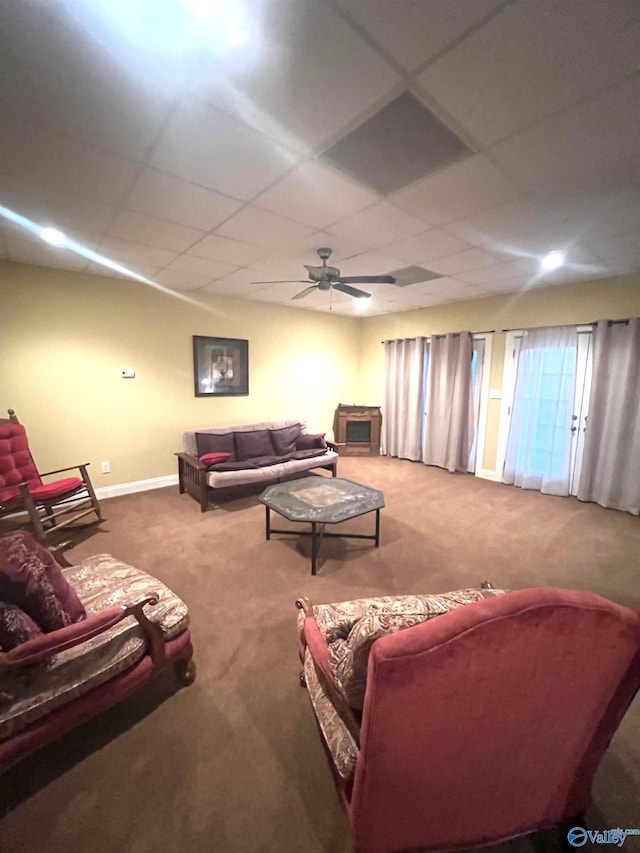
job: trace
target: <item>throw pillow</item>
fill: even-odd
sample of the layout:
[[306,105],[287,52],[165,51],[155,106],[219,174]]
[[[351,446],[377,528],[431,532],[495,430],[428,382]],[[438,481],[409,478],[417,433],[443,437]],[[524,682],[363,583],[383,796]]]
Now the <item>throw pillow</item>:
[[0,599],[16,605],[26,612],[43,632],[49,632],[86,618],[86,611],[77,595],[64,576],[61,566],[56,562],[51,553],[26,531],[17,531],[0,537]]
[[321,434],[301,434],[295,442],[295,450],[307,450],[315,448],[326,448],[327,446],[325,440],[325,433]]
[[215,453],[222,452],[230,454],[229,459],[236,460],[234,438],[233,433],[229,432],[220,434],[208,433],[200,433],[196,432],[195,436],[198,455],[199,458],[206,453]]
[[234,433],[237,451],[237,460],[243,460],[251,459],[255,457],[272,456],[274,451],[271,442],[270,430],[266,429],[265,430],[239,431]]
[[42,634],[36,623],[22,610],[17,605],[4,601],[0,601],[0,650],[6,652]]
[[199,457],[199,461],[207,465],[211,465],[219,463],[228,461],[232,455],[227,452],[209,452],[211,453],[206,453]]
[[299,423],[295,425],[278,429],[271,429],[271,438],[274,450],[277,455],[286,456],[292,453],[295,449],[296,440],[301,436],[301,429]]

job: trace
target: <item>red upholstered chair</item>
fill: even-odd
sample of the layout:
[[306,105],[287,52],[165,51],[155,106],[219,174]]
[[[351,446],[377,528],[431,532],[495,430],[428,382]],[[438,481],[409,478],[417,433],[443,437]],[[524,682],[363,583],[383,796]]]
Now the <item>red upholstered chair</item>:
[[569,828],[579,823],[590,804],[591,785],[599,763],[640,684],[640,614],[587,592],[541,588],[517,591],[454,606],[423,604],[431,597],[405,597],[408,627],[402,628],[403,598],[313,606],[305,598],[296,603],[305,613],[299,615],[304,676],[324,744],[349,820],[356,852],[388,853],[406,850],[455,850],[488,844],[553,827]]
[[[87,463],[40,474],[30,452],[25,428],[19,422],[13,410],[8,409],[9,419],[0,419],[0,517],[27,512],[31,526],[39,542],[44,542],[49,534],[92,514],[96,515],[96,523],[103,520],[99,503],[96,497],[87,469]],[[56,479],[45,483],[42,478],[64,473],[77,470],[81,475]]]

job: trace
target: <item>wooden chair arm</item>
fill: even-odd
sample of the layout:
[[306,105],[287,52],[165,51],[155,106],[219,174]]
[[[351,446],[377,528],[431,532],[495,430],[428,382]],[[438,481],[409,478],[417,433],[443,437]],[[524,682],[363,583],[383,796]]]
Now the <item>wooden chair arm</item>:
[[68,561],[65,555],[66,551],[73,547],[73,542],[70,540],[66,540],[54,546],[48,546],[47,550],[51,553],[55,560],[63,567],[68,568],[74,565]]
[[85,469],[91,463],[87,462],[51,471],[39,474],[40,477],[44,477],[77,469],[81,470]]
[[311,655],[317,674],[336,711],[340,717],[359,748],[360,744],[360,726],[340,687],[336,681],[329,663],[328,647],[324,636],[320,630],[314,615],[311,601],[306,597],[296,600],[296,607],[303,610],[305,615],[304,628],[304,638],[306,647]]
[[113,607],[92,616],[87,619],[37,637],[24,643],[5,653],[0,653],[0,672],[34,664],[45,660],[56,654],[83,643],[111,628],[129,616],[134,616],[143,629],[149,640],[150,653],[154,666],[165,663],[164,636],[160,626],[148,619],[143,612],[143,606],[158,604],[158,595],[147,595],[139,598],[130,605]]
[[186,464],[198,470],[207,470],[207,465],[203,463],[196,457],[186,452],[180,452],[174,454]]

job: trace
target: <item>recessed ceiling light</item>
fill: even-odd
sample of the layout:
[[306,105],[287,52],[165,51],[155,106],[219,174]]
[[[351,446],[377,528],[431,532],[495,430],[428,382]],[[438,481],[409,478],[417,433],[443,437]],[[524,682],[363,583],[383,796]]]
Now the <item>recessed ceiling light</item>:
[[66,243],[66,237],[63,232],[51,227],[45,227],[40,230],[39,236],[45,241],[57,247],[63,247]]
[[564,256],[560,251],[555,250],[548,253],[541,261],[541,268],[546,271],[551,271],[558,268],[564,264]]

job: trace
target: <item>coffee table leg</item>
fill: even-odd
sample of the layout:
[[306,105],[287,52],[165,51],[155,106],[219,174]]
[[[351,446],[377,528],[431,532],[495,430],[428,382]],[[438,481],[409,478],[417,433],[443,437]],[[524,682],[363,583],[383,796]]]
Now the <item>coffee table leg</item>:
[[266,512],[266,518],[265,522],[266,526],[266,541],[270,540],[271,536],[270,519],[270,508],[267,506],[265,506]]
[[380,510],[379,507],[376,511],[375,537],[375,547],[379,547],[380,522]]
[[311,524],[312,529],[311,544],[311,573],[314,577],[316,575],[317,553],[317,524],[313,521]]

